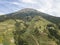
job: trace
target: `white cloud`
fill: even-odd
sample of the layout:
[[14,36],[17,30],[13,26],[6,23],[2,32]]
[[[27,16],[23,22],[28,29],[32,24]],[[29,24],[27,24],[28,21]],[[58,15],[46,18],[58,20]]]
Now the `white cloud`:
[[49,13],[49,11],[51,11],[53,5],[51,4],[53,4],[53,0],[42,0],[38,1],[42,3],[40,3],[36,4],[40,6],[36,8],[38,9],[37,10],[47,13]]
[[[23,6],[25,6],[28,8],[28,7],[37,9],[38,10],[45,13],[51,14],[55,16],[60,16],[60,5],[59,7],[60,3],[60,0],[18,0],[23,3],[24,3]],[[11,3],[19,6],[20,6],[21,3],[17,2],[13,2]],[[31,5],[30,6],[30,4],[31,4]],[[24,7],[24,8],[25,8],[26,7]]]
[[[29,8],[33,8],[45,13],[51,14],[56,16],[60,16],[60,5],[59,7],[60,3],[60,0],[19,0],[16,2],[17,1],[13,2],[7,2],[11,4],[17,5],[17,7],[16,8],[21,9],[21,7],[26,8],[26,7]],[[3,14],[2,11],[1,14]],[[19,7],[20,8],[18,8],[18,7]]]
[[54,15],[52,16],[56,16],[60,17],[60,0],[56,0],[54,1],[53,1],[51,10],[49,11],[48,12],[48,13]]
[[18,2],[10,2],[10,4],[18,5],[19,7],[20,3]]
[[37,7],[36,9],[42,12],[50,14],[54,16],[59,16],[60,18],[60,5],[59,7],[60,3],[59,1],[56,2],[52,0],[43,0],[45,1],[41,0],[39,1],[42,2],[38,4],[42,5],[38,7],[40,8]]
[[36,1],[32,0],[22,0],[23,3],[32,3],[30,4],[38,3]]
[[20,5],[19,4],[18,2],[12,2],[12,4]]
[[0,15],[4,15],[4,13],[2,12],[0,12]]
[[37,9],[38,11],[45,12],[43,9]]

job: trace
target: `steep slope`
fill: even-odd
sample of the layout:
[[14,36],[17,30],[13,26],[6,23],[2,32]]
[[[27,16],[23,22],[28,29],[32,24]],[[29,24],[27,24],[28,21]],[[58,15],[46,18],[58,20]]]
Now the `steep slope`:
[[60,27],[57,25],[55,24],[60,23],[59,18],[60,20],[60,18],[51,16],[47,14],[43,13],[33,9],[28,9],[30,8],[26,9],[28,8],[24,9],[23,9],[17,12],[5,15],[1,16],[0,17],[0,44],[7,45],[60,45]]

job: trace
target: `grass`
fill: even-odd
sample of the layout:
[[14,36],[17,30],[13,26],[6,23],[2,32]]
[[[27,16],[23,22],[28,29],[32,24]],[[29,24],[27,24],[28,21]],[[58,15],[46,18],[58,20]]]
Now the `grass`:
[[[56,42],[49,38],[48,35],[49,33],[48,30],[46,29],[46,27],[48,24],[51,24],[54,25],[55,27],[58,30],[57,26],[53,23],[47,20],[46,20],[43,18],[39,16],[36,16],[31,19],[30,21],[23,21],[23,20],[16,19],[16,21],[12,19],[6,20],[6,21],[0,22],[0,34],[1,36],[0,36],[0,43],[2,43],[3,44],[3,41],[2,40],[6,40],[5,43],[7,43],[8,42],[8,44],[7,45],[15,45],[15,43],[14,42],[11,42],[12,39],[12,36],[14,38],[14,34],[13,34],[13,31],[15,31],[15,30],[18,31],[19,33],[16,32],[17,35],[15,35],[16,38],[20,40],[20,38],[17,37],[17,36],[21,36],[21,34],[24,40],[28,41],[29,44],[28,45],[57,45]],[[24,32],[20,34],[20,32],[19,31],[21,31],[21,30],[23,31],[23,30],[26,30]],[[16,25],[16,23],[19,25]],[[19,24],[17,22],[19,22]],[[3,34],[5,35],[3,36]],[[6,39],[8,39],[7,41]],[[16,22],[16,21],[18,21]],[[60,33],[59,31],[58,31]],[[5,36],[5,38],[4,37]],[[7,38],[5,39],[5,38]],[[18,40],[17,41],[18,42]],[[27,25],[27,26],[26,26]]]

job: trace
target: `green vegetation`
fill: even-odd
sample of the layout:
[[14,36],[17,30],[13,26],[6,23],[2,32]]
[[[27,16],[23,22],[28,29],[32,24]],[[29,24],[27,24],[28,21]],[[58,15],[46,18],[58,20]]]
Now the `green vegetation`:
[[[26,11],[26,13],[23,9],[23,11],[19,12],[21,13],[17,12],[14,14],[13,12],[11,16],[11,14],[0,16],[0,45],[2,44],[3,45],[60,45],[60,22],[59,21],[55,22],[54,20],[58,20],[54,18],[52,15],[51,19],[47,17],[49,16],[50,18],[50,16],[46,14],[44,16],[44,13],[39,13],[35,10],[30,11]],[[52,21],[52,16],[53,18],[53,19]]]

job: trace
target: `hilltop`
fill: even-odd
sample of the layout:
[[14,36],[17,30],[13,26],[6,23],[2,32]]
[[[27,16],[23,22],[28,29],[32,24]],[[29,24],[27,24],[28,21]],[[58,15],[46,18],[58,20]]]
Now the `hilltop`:
[[[12,13],[0,16],[0,20],[5,20],[5,19],[14,18],[12,17],[19,19],[23,18],[21,19],[23,19],[27,17],[27,16],[31,16],[32,17],[36,15],[38,15],[46,19],[47,20],[48,20],[54,23],[58,24],[60,22],[59,18],[60,20],[60,17],[55,17],[48,14],[43,13],[38,11],[34,9],[28,8],[24,8],[26,9],[23,9],[19,11]],[[2,17],[3,19],[1,19]]]
[[0,39],[0,44],[7,45],[60,45],[60,19],[59,21],[60,17],[55,17],[48,14],[43,13],[38,11],[34,9],[29,8],[25,8],[25,9],[20,10],[16,12],[4,15],[1,15],[0,18],[0,36],[1,34]]

